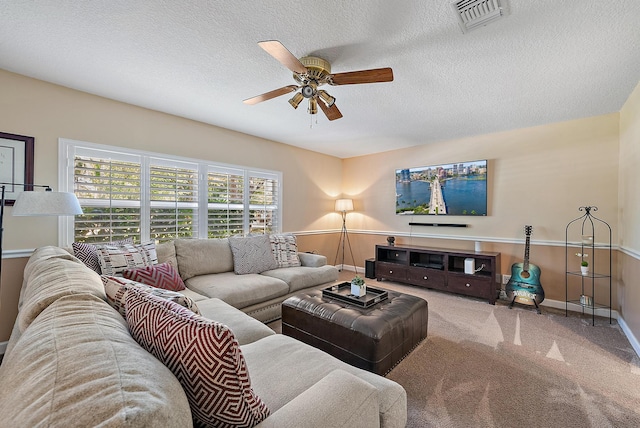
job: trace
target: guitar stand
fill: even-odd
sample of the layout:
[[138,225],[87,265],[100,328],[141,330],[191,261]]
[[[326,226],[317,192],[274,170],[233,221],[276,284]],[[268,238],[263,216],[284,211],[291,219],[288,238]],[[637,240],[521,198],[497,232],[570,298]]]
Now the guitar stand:
[[[536,308],[537,314],[541,314],[541,310],[539,306],[535,300],[532,300]],[[517,296],[514,296],[514,297],[509,305],[509,309],[512,309],[515,302],[515,300]]]

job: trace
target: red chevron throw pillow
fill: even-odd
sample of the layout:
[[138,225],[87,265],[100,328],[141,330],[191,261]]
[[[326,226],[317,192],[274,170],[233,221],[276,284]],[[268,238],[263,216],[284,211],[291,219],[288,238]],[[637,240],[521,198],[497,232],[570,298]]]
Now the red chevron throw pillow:
[[133,337],[140,345],[157,358],[172,371],[182,385],[190,404],[194,425],[210,427],[251,427],[259,423],[269,415],[270,411],[252,389],[246,364],[238,343],[230,329],[224,325],[194,314],[186,309],[172,302],[161,299],[142,291],[132,289],[126,295],[126,319]]
[[164,289],[174,291],[180,291],[186,288],[184,283],[176,270],[168,263],[162,263],[160,264],[138,268],[125,269],[122,274],[125,278],[145,284]]

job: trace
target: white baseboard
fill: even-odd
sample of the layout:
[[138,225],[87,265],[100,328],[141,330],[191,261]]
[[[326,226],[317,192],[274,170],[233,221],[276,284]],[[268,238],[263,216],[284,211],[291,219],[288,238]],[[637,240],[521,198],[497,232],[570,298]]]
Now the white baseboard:
[[[612,319],[616,319],[623,332],[629,341],[637,356],[640,358],[640,343],[628,326],[624,320],[616,310],[611,310],[611,315]],[[582,312],[583,310],[582,306],[578,304],[570,303],[567,305],[564,301],[560,301],[545,299],[540,305],[563,310],[564,309],[574,312]],[[364,268],[359,267],[357,268],[351,265],[335,265],[340,270],[355,272],[365,272]],[[598,308],[594,311],[596,316],[607,318],[609,317],[609,309]],[[586,309],[585,313],[591,314],[590,310]]]
[[[640,358],[640,343],[628,326],[617,310],[611,310],[611,315],[612,319],[616,319],[625,336],[629,341],[637,356]],[[583,310],[582,306],[578,304],[570,303],[567,306],[564,301],[560,301],[545,299],[540,305],[560,309],[567,309],[573,312],[582,312]],[[609,317],[609,309],[599,308],[595,310],[595,315],[600,317],[607,318]],[[585,309],[585,314],[591,315],[591,309]]]
[[365,269],[362,267],[358,267],[351,265],[335,265],[336,268],[341,271],[347,271],[356,272],[359,274],[361,271],[364,276]]
[[635,352],[638,357],[640,357],[640,343],[624,320],[622,317],[618,318],[618,323],[629,341]]
[[[554,308],[563,310],[566,309],[573,312],[582,312],[583,310],[582,306],[578,304],[570,303],[567,305],[564,301],[560,301],[545,299],[540,305]],[[609,316],[609,310],[602,308],[598,308],[594,311],[596,316],[608,318]],[[611,310],[611,315],[612,319],[619,320],[619,314],[616,310]],[[591,315],[591,309],[584,309],[585,314]]]

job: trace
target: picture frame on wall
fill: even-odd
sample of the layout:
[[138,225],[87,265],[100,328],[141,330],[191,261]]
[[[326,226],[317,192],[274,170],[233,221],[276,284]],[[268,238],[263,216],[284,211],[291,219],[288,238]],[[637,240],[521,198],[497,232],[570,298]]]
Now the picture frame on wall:
[[5,205],[12,206],[20,192],[28,190],[33,190],[34,170],[34,137],[19,135],[8,133],[0,132],[0,183],[9,183],[5,185]]

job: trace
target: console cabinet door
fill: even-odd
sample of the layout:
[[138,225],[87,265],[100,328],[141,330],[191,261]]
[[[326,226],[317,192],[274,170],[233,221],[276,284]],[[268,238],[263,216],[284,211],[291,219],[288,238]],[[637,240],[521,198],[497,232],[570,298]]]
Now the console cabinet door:
[[396,263],[377,262],[375,266],[376,278],[380,279],[382,278],[386,279],[399,281],[406,282],[407,274],[407,267]]
[[445,289],[445,275],[444,271],[433,269],[410,267],[407,276],[408,282],[412,284],[424,287],[436,289]]
[[495,302],[495,293],[492,293],[492,282],[490,277],[483,277],[471,275],[462,275],[450,273],[448,277],[448,285],[449,291],[460,294],[489,299],[490,301],[493,296],[493,302]]

